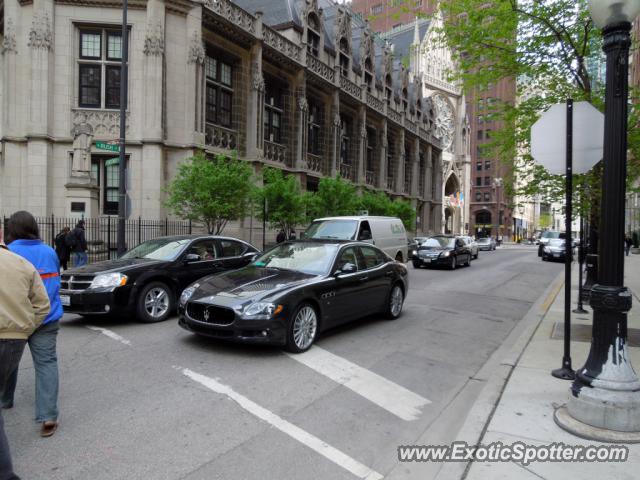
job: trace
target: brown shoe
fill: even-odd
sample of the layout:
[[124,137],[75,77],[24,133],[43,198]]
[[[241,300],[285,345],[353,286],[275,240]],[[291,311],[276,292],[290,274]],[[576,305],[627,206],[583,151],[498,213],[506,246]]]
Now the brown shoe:
[[40,434],[41,437],[49,437],[53,435],[57,429],[58,425],[59,424],[55,421],[46,421],[42,423]]

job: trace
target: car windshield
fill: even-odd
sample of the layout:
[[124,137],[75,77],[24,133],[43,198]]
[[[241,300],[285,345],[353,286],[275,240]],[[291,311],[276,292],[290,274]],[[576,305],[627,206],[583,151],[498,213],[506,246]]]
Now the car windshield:
[[488,238],[481,238],[477,240],[478,245],[479,244],[488,244],[490,243],[490,239]]
[[553,239],[564,238],[566,234],[555,231],[547,231],[543,233],[541,238],[548,239]]
[[320,221],[314,221],[308,228],[305,233],[305,238],[318,239],[334,239],[351,240],[355,238],[358,221],[356,220],[322,220]]
[[563,239],[550,239],[549,244],[549,246],[553,246],[557,247],[564,246],[565,242],[565,240]]
[[140,244],[126,253],[120,258],[127,259],[140,258],[157,260],[170,261],[175,260],[180,254],[186,245],[190,243],[190,239],[163,239],[158,239],[150,240]]
[[431,237],[421,244],[422,247],[435,248],[440,248],[453,247],[454,243],[454,239],[447,237]]
[[264,267],[279,268],[298,271],[314,275],[320,275],[328,273],[332,265],[338,246],[334,244],[297,242],[280,245],[275,247],[255,260],[252,264],[257,267]]

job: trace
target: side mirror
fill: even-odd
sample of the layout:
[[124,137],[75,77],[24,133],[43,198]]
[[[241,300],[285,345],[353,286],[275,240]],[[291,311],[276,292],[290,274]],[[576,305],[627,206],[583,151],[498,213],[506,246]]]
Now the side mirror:
[[357,266],[351,263],[345,263],[340,269],[336,271],[336,276],[338,276],[342,274],[348,274],[357,272]]
[[184,259],[185,263],[190,263],[200,261],[202,260],[202,257],[200,255],[193,253],[188,253],[185,257]]
[[243,258],[247,259],[251,262],[255,261],[255,259],[259,256],[259,252],[248,252],[244,254],[243,253]]

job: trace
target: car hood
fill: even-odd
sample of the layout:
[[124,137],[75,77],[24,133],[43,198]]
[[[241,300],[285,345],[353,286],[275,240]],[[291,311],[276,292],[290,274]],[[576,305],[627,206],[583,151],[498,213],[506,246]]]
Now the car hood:
[[133,258],[131,259],[117,259],[98,262],[75,268],[70,269],[64,272],[64,274],[81,275],[93,275],[101,273],[120,272],[125,272],[143,268],[147,268],[151,266],[155,267],[169,262],[164,261],[138,258]]
[[255,266],[251,265],[241,269],[207,277],[198,281],[200,285],[193,295],[191,300],[207,303],[211,303],[228,306],[234,306],[276,295],[297,285],[302,284],[318,276],[297,271]]

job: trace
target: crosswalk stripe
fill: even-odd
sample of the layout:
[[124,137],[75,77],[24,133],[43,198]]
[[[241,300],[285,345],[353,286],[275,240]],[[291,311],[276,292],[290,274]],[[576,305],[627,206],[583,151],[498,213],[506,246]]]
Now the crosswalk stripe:
[[357,477],[366,480],[379,480],[384,479],[382,475],[311,434],[305,431],[235,391],[230,387],[221,383],[215,379],[208,377],[185,368],[181,372],[186,376],[215,392],[226,396],[234,401],[245,410],[310,448]]
[[293,359],[353,391],[375,404],[406,421],[412,421],[418,419],[424,406],[431,403],[429,400],[377,374],[317,346],[302,354],[287,354]]

